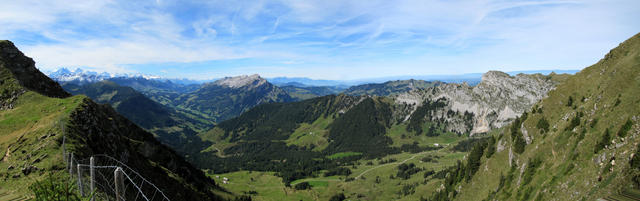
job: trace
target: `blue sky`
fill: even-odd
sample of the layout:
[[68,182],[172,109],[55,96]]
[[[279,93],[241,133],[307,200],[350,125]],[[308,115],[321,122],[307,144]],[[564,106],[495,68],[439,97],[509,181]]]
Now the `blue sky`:
[[326,0],[318,1],[288,0],[266,1],[170,1],[164,0],[148,1],[110,0],[80,1],[1,0],[3,5],[0,9],[0,38],[12,40],[22,50],[36,61],[39,68],[47,72],[62,67],[74,68],[79,67],[100,72],[152,74],[170,78],[208,79],[229,76],[258,73],[265,77],[307,77],[319,79],[356,79],[391,76],[476,73],[491,70],[511,71],[557,69],[580,69],[596,62],[613,47],[640,31],[640,0],[458,0],[340,1]]

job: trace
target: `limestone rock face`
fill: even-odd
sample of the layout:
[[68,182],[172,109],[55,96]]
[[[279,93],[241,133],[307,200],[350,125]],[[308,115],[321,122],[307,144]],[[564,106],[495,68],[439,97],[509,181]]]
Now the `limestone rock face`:
[[[447,122],[448,130],[453,132],[477,134],[487,132],[493,128],[499,128],[507,124],[530,108],[535,103],[545,97],[550,90],[553,90],[560,81],[552,78],[558,75],[552,74],[547,76],[539,74],[528,75],[524,74],[519,74],[515,76],[511,76],[505,73],[497,71],[489,71],[482,76],[482,80],[477,86],[470,86],[466,84],[444,84],[423,90],[416,90],[394,96],[395,103],[408,105],[410,110],[407,116],[403,117],[407,120],[412,112],[425,101],[442,99],[447,102],[447,106],[435,112],[434,118],[442,118]],[[468,123],[469,119],[464,119],[464,115],[448,115],[452,112],[460,114],[470,113],[474,116]]]
[[214,84],[221,86],[226,86],[232,88],[239,88],[244,87],[255,88],[267,83],[267,80],[264,79],[257,74],[253,74],[255,75],[245,75],[233,77],[228,77],[215,81]]

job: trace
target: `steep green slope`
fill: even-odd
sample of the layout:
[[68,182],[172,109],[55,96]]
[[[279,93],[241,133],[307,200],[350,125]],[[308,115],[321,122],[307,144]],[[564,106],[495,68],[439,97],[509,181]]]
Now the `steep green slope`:
[[[0,108],[0,170],[2,193],[7,193],[21,197],[29,197],[28,186],[49,173],[58,174],[65,174],[65,165],[62,158],[62,149],[63,136],[66,136],[66,149],[77,154],[78,158],[84,158],[98,154],[105,154],[122,161],[139,172],[148,180],[164,191],[173,200],[221,200],[234,197],[227,193],[199,170],[195,168],[169,148],[159,142],[150,134],[118,114],[108,106],[97,104],[83,96],[68,97],[67,93],[56,83],[50,80],[35,68],[33,60],[24,56],[10,41],[0,41],[0,89],[4,93],[0,100],[6,107]],[[30,77],[15,72],[31,72]],[[37,92],[43,92],[46,96]]]
[[374,84],[366,84],[354,86],[349,88],[344,91],[345,94],[354,95],[365,95],[386,96],[393,95],[406,92],[413,90],[420,89],[424,89],[440,85],[442,83],[437,81],[435,82],[431,82],[427,81],[410,79],[411,80],[405,80],[389,81],[384,83]]
[[602,60],[578,73],[549,93],[548,98],[544,99],[516,121],[503,133],[497,136],[498,140],[494,146],[481,147],[472,163],[467,163],[467,167],[478,167],[477,174],[466,174],[473,179],[456,179],[455,168],[451,171],[444,188],[430,200],[521,200],[594,200],[616,195],[630,188],[635,190],[640,186],[639,141],[640,91],[640,34],[637,34],[609,52]]
[[109,81],[103,81],[81,86],[67,83],[63,83],[63,88],[76,95],[79,94],[85,95],[99,103],[104,104],[110,104],[117,112],[138,125],[159,137],[160,141],[183,153],[193,153],[199,147],[205,146],[196,136],[197,132],[200,132],[211,127],[211,122],[197,120],[155,102],[130,87],[120,86],[113,82]]

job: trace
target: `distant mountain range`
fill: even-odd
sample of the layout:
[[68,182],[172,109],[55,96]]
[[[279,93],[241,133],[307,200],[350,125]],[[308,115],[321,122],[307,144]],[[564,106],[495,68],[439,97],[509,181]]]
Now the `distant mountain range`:
[[110,79],[119,78],[141,78],[149,80],[154,80],[166,82],[172,82],[178,84],[186,85],[195,84],[200,84],[206,82],[205,80],[193,80],[184,78],[180,79],[173,79],[163,78],[159,76],[149,75],[137,73],[111,73],[103,72],[87,71],[80,68],[77,68],[73,71],[63,67],[55,71],[49,72],[45,72],[49,77],[55,81],[62,82],[72,82],[76,84],[83,84],[96,82]]
[[[269,82],[277,86],[330,86],[345,89],[352,86],[374,83],[381,83],[398,80],[409,80],[411,79],[429,81],[439,81],[449,83],[461,83],[465,82],[472,86],[480,82],[483,73],[469,73],[465,74],[439,75],[418,75],[396,76],[349,80],[332,80],[314,79],[303,77],[282,77],[264,78]],[[201,84],[214,81],[218,79],[204,80],[194,80],[186,78],[163,78],[159,76],[140,74],[134,74],[126,73],[116,74],[112,73],[88,71],[78,68],[72,71],[67,68],[60,68],[58,70],[46,73],[50,78],[56,81],[63,82],[71,82],[83,84],[88,83],[117,78],[125,79],[128,78],[143,78],[149,80],[155,80],[163,82],[171,82],[176,84],[187,85]],[[580,70],[531,70],[529,71],[518,71],[504,72],[510,75],[523,74],[539,74],[547,75],[553,72],[560,74],[574,74]]]
[[[467,74],[437,75],[418,75],[396,76],[373,78],[350,80],[317,80],[301,77],[284,77],[266,78],[272,83],[279,86],[288,85],[291,83],[296,83],[311,86],[336,86],[344,88],[364,84],[381,83],[399,80],[408,80],[412,79],[416,80],[433,81],[439,81],[449,83],[461,83],[465,82],[471,86],[478,84],[481,81],[483,73],[469,73]],[[553,72],[557,74],[574,74],[580,71],[578,70],[532,70],[528,71],[518,71],[504,72],[510,75],[516,75],[521,73],[526,74],[539,74],[547,75]]]

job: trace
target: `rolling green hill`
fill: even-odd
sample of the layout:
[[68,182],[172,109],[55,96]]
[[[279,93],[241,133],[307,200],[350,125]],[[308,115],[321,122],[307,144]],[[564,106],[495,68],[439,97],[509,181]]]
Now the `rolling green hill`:
[[638,199],[632,192],[640,187],[639,143],[640,91],[640,34],[637,34],[609,52],[606,56],[597,63],[584,69],[561,84],[544,99],[523,115],[503,132],[496,135],[497,142],[477,147],[465,165],[450,169],[444,186],[428,200],[595,200],[601,198],[612,200]]
[[107,105],[98,105],[85,96],[71,96],[56,83],[36,69],[33,60],[25,56],[10,41],[0,41],[0,101],[2,106],[0,113],[0,174],[2,181],[0,185],[0,197],[27,198],[32,196],[28,189],[32,183],[45,177],[49,174],[65,174],[65,165],[62,158],[62,146],[63,136],[66,136],[66,149],[75,153],[82,159],[96,154],[105,154],[126,162],[128,166],[138,171],[147,179],[161,189],[173,200],[218,200],[231,199],[235,197],[217,185],[200,171],[188,163],[171,149],[157,141],[153,136],[120,115]]

